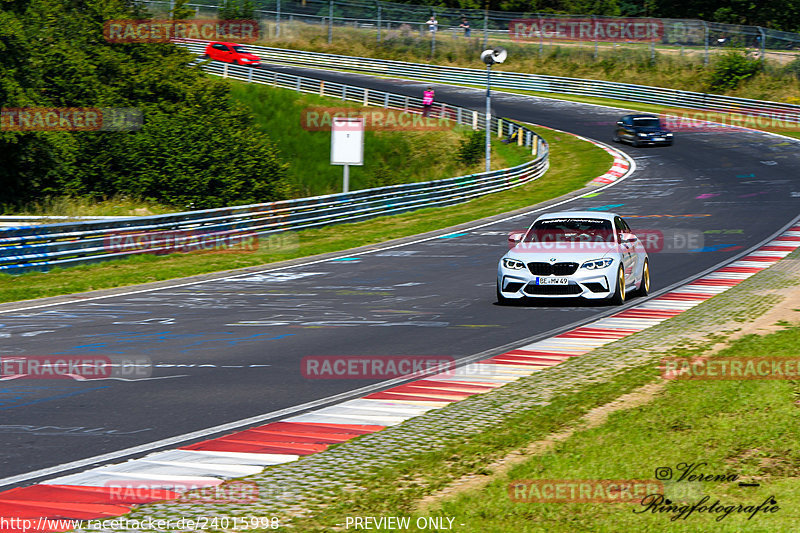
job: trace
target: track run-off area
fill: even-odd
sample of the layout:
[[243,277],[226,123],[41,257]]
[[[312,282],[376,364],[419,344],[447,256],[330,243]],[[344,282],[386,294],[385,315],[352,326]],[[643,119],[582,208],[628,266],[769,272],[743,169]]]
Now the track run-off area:
[[[151,360],[153,372],[144,379],[54,380],[5,380],[0,383],[0,441],[3,445],[1,490],[27,485],[164,449],[188,446],[240,429],[263,424],[390,387],[379,379],[308,379],[301,370],[301,359],[311,356],[426,356],[468,361],[491,357],[620,310],[609,305],[546,301],[508,307],[495,305],[495,277],[498,258],[507,250],[507,233],[528,227],[536,213],[547,209],[614,211],[624,216],[635,231],[649,230],[702,236],[702,241],[673,250],[649,253],[654,295],[744,254],[786,228],[797,216],[800,205],[800,151],[795,140],[752,131],[677,133],[675,146],[636,148],[619,145],[635,164],[635,172],[613,185],[549,208],[532,207],[528,213],[476,222],[468,227],[353,253],[343,252],[324,259],[203,282],[180,282],[155,290],[133,290],[95,299],[65,298],[59,304],[18,303],[0,307],[0,356],[92,356]],[[494,115],[552,128],[610,143],[613,125],[627,110],[495,92],[492,98]],[[264,66],[269,69],[414,96],[434,85],[437,100],[481,110],[485,93],[481,90],[291,67]],[[644,299],[635,297],[629,305],[640,305]]]

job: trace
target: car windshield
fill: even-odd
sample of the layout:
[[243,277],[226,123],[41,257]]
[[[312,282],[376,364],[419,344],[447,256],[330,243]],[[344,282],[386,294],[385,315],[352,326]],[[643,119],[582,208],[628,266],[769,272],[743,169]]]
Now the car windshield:
[[249,54],[250,52],[246,50],[243,46],[234,46],[232,47],[235,52],[242,54]]
[[655,128],[660,128],[660,122],[658,118],[650,117],[644,117],[642,118],[634,118],[634,125],[638,127]]
[[536,221],[526,236],[525,242],[614,242],[614,235],[611,222],[607,220],[576,218],[560,218]]

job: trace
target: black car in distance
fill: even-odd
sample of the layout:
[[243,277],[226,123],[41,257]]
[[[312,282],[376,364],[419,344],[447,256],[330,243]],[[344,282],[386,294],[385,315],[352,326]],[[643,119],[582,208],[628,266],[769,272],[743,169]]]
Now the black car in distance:
[[641,146],[647,144],[654,144],[673,145],[673,133],[664,127],[658,117],[654,115],[640,114],[633,115],[625,115],[616,123],[614,135],[614,141],[619,142],[623,141],[631,143],[635,147]]

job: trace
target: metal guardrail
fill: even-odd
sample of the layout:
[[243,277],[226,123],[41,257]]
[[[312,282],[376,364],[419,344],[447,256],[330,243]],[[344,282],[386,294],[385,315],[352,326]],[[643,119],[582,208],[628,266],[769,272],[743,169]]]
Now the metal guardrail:
[[[430,15],[434,15],[439,25],[439,33],[448,32],[462,36],[463,30],[460,26],[463,17],[467,18],[471,27],[471,35],[484,37],[484,45],[488,36],[508,37],[511,20],[544,18],[589,21],[620,18],[615,16],[502,11],[443,7],[439,5],[420,5],[374,0],[305,0],[301,3],[284,0],[257,0],[253,2],[256,15],[277,25],[277,38],[282,24],[297,22],[338,27],[357,27],[377,30],[377,41],[381,41],[381,29],[384,34],[402,27],[418,29],[423,33],[429,33],[426,21]],[[707,59],[709,46],[741,46],[777,50],[792,50],[800,46],[800,34],[758,26],[722,23],[693,19],[675,19],[646,17],[638,20],[657,21],[664,28],[659,43],[668,46],[703,47]],[[201,16],[216,15],[224,0],[189,1],[186,5]],[[139,0],[140,4],[168,12],[171,2],[163,0]],[[588,42],[596,41],[592,37]]]
[[[193,239],[199,249],[231,238],[267,235],[340,223],[357,222],[380,216],[392,215],[428,207],[440,207],[464,202],[476,197],[516,187],[542,176],[549,166],[549,149],[546,142],[529,129],[506,120],[492,117],[490,128],[500,136],[515,136],[517,143],[530,147],[535,158],[516,167],[489,172],[432,181],[397,185],[344,193],[258,204],[179,213],[112,220],[91,221],[6,228],[0,228],[0,272],[12,274],[92,263],[144,253],[168,253],[179,248],[188,250]],[[414,111],[422,107],[421,99],[302,77],[224,64],[213,63],[203,67],[212,74],[353,101],[366,105]],[[483,114],[464,108],[439,104],[431,111],[431,116],[447,116],[458,123],[482,129],[486,123]]]
[[[570,78],[506,71],[492,69],[492,88],[531,91],[596,97],[669,106],[674,108],[697,109],[722,112],[746,112],[752,115],[800,124],[800,105],[695,92],[666,88],[588,79]],[[474,69],[329,54],[323,53],[248,45],[247,47],[260,56],[263,62],[273,62],[277,64],[352,71],[382,76],[401,77],[434,83],[486,86],[486,73],[485,69]],[[180,43],[196,53],[202,53],[205,42],[186,42]]]

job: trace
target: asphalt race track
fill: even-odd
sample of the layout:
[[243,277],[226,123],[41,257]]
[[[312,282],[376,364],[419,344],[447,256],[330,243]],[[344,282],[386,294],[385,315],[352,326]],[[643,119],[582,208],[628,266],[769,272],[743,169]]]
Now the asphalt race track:
[[[533,214],[402,246],[279,270],[152,291],[0,313],[0,354],[147,357],[155,366],[150,379],[85,381],[34,379],[5,380],[0,385],[0,473],[6,488],[48,478],[24,474],[327,398],[378,382],[366,380],[304,379],[300,369],[301,357],[315,355],[441,355],[461,359],[609,312],[609,306],[546,302],[523,307],[501,307],[494,304],[496,262],[507,248],[506,235],[531,223]],[[651,229],[694,230],[705,238],[695,252],[651,253],[653,292],[690,277],[765,240],[797,216],[800,205],[800,150],[795,142],[759,133],[678,133],[674,147],[621,148],[635,159],[638,169],[631,177],[593,197],[573,200],[560,208],[613,210],[627,217],[634,230]],[[565,130],[610,143],[611,126],[624,111],[536,98],[493,93],[494,114]],[[419,96],[426,84],[294,68],[281,70]],[[436,100],[481,109],[484,95],[481,91],[436,85]]]

